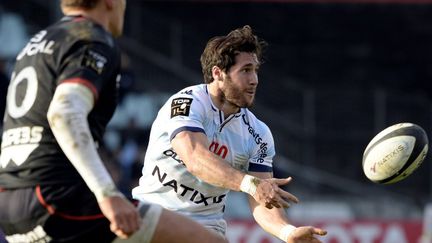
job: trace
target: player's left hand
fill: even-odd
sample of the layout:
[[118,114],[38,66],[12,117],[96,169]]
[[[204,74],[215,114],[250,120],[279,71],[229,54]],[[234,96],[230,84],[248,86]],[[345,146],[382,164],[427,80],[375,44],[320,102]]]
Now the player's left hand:
[[327,234],[325,230],[311,226],[301,226],[303,227],[298,227],[289,235],[287,240],[286,243],[321,243],[321,241],[315,236],[323,236]]
[[285,191],[279,187],[289,183],[293,179],[290,177],[282,179],[274,178],[260,179],[257,183],[257,188],[256,192],[253,196],[256,201],[267,208],[272,209],[273,207],[280,208],[287,208],[290,206],[289,202],[299,203],[299,201],[297,197],[290,193]]

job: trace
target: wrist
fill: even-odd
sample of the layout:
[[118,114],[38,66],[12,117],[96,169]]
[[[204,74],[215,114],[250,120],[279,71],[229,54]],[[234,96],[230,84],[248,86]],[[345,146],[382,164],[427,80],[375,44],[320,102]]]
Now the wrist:
[[120,197],[124,197],[124,195],[117,189],[115,185],[108,185],[103,188],[99,188],[101,189],[94,192],[96,198],[98,202],[100,202],[106,198],[116,196]]
[[278,236],[282,241],[287,242],[289,236],[296,228],[295,226],[291,225],[286,225],[281,228]]
[[258,186],[260,182],[259,178],[246,174],[243,178],[240,187],[240,191],[247,193],[252,196],[254,196],[256,192]]

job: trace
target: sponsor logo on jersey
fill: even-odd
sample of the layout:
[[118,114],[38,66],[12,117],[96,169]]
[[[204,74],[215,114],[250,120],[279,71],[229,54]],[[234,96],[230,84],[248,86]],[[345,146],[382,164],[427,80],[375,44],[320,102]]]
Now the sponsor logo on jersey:
[[6,168],[10,161],[14,161],[15,165],[19,166],[24,163],[32,152],[38,147],[40,142],[42,138],[43,127],[37,126],[31,127],[25,126],[6,130],[3,134],[1,146],[2,150],[0,157],[0,167]]
[[183,94],[192,95],[192,92],[194,91],[190,90],[186,90],[182,92],[179,94]]
[[156,165],[153,170],[152,175],[157,177],[160,183],[165,187],[170,187],[177,193],[178,197],[188,200],[196,204],[203,204],[204,206],[208,206],[211,204],[222,203],[224,198],[226,197],[226,194],[215,196],[207,196],[191,186],[187,186],[178,182],[177,180],[173,179],[167,179],[168,174],[164,172],[161,172],[160,168]]
[[82,66],[89,68],[92,70],[94,70],[97,74],[101,74],[103,72],[105,65],[107,62],[107,58],[101,54],[93,50],[88,49],[85,53],[85,54],[82,61]]
[[243,114],[242,117],[243,122],[248,126],[248,130],[250,134],[253,138],[256,144],[259,145],[259,150],[257,151],[258,157],[256,161],[259,163],[264,163],[264,158],[267,157],[267,152],[268,148],[267,146],[268,144],[262,140],[259,133],[255,131],[255,130],[250,124],[246,117],[247,116]]
[[171,105],[171,118],[178,116],[189,116],[190,110],[191,105],[193,100],[192,98],[175,98],[177,99],[173,99]]
[[170,149],[166,150],[163,153],[165,156],[170,157],[179,163],[185,165],[184,163],[177,154],[174,150]]
[[53,46],[55,45],[55,41],[51,40],[45,40],[44,38],[47,33],[47,31],[43,30],[36,34],[24,48],[18,55],[16,59],[18,60],[22,59],[25,55],[30,56],[31,56],[35,55],[39,53],[51,55],[54,53]]
[[209,149],[210,151],[216,154],[222,158],[225,159],[228,153],[228,147],[215,141],[214,141],[210,144]]
[[49,242],[53,239],[49,236],[47,234],[42,227],[43,226],[38,225],[32,230],[26,233],[22,234],[17,234],[6,236],[6,240],[11,243],[34,242]]

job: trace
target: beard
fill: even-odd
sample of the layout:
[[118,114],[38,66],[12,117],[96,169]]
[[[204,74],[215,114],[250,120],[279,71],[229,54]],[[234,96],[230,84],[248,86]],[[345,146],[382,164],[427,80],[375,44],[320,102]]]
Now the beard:
[[236,86],[229,75],[227,75],[225,80],[224,81],[224,86],[222,89],[223,96],[224,100],[233,105],[240,108],[251,108],[254,102],[254,97],[249,98],[247,94],[248,94],[246,90],[243,90]]

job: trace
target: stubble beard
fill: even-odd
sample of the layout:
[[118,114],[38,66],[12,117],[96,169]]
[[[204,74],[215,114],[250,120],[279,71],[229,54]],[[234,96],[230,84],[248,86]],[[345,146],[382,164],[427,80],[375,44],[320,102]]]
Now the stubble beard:
[[224,79],[225,84],[225,88],[222,90],[223,96],[224,101],[229,103],[230,104],[239,108],[249,108],[253,106],[255,99],[255,97],[252,98],[250,102],[249,103],[245,97],[245,91],[243,91],[239,90],[239,88],[235,86],[230,76],[227,76],[225,80]]

